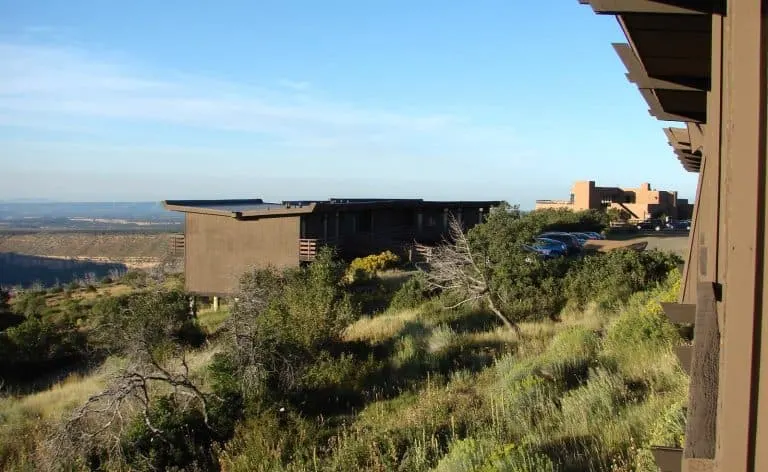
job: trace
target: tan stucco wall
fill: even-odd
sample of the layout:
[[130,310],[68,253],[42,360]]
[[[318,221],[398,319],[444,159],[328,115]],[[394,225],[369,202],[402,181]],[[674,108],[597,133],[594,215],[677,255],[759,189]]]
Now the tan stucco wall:
[[299,234],[299,216],[272,218],[265,218],[254,220],[237,220],[229,217],[188,213],[186,217],[185,256],[185,270],[186,288],[189,292],[204,294],[230,294],[236,291],[241,275],[251,268],[272,265],[278,267],[298,266],[299,262],[298,246]]

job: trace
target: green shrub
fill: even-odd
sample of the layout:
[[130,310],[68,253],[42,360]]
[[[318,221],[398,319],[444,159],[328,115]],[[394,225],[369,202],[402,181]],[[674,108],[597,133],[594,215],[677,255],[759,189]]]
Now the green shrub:
[[3,361],[0,365],[0,376],[15,378],[34,378],[51,369],[60,368],[83,359],[86,355],[87,349],[86,337],[71,322],[63,321],[59,323],[55,323],[48,318],[29,317],[19,324],[0,332],[0,357]]
[[136,419],[121,444],[128,464],[137,469],[144,470],[218,470],[218,462],[213,449],[217,436],[215,432],[205,424],[205,420],[201,411],[178,404],[171,396],[161,398],[154,403],[148,414],[148,420],[158,431],[151,430],[144,418]]
[[628,300],[633,293],[650,289],[665,281],[670,272],[674,271],[680,261],[677,255],[656,251],[636,251],[628,249],[621,249],[602,254],[589,255],[567,273],[564,283],[565,296],[579,308],[583,308],[591,301],[596,301],[601,304],[612,308]]
[[173,341],[185,346],[199,347],[205,341],[205,334],[191,314],[186,294],[180,291],[158,290],[147,292],[139,292],[119,297],[107,297],[96,302],[91,311],[93,318],[92,323],[95,325],[90,337],[94,345],[111,352],[124,353],[133,349],[137,343],[147,343],[152,346],[158,347],[167,345]]
[[274,269],[261,269],[243,277],[239,294],[228,323],[229,344],[227,351],[243,378],[244,394],[255,398],[267,391],[279,396],[294,391],[301,383],[301,376],[322,351],[340,341],[344,329],[357,316],[348,294],[343,289],[342,282],[344,267],[336,258],[332,250],[323,247],[313,263],[306,267],[279,272]]
[[409,278],[393,295],[390,303],[389,308],[393,310],[398,310],[415,308],[421,305],[427,300],[429,293],[429,289],[423,274],[417,273]]

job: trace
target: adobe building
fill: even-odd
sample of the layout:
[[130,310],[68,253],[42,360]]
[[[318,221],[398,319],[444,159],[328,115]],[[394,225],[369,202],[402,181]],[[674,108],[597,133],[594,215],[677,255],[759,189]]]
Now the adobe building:
[[768,174],[766,159],[768,120],[768,4],[763,0],[578,0],[583,4],[589,4],[596,13],[615,16],[628,41],[613,46],[628,71],[627,78],[636,85],[647,103],[651,116],[684,125],[665,129],[666,138],[684,169],[698,174],[698,186],[679,303],[663,305],[668,318],[675,323],[694,323],[692,343],[685,343],[676,349],[682,367],[691,374],[684,448],[654,447],[653,451],[661,471],[768,472],[768,241],[766,237]]
[[687,199],[679,199],[676,191],[672,192],[652,189],[650,183],[643,183],[636,188],[602,187],[596,186],[594,181],[576,181],[572,187],[569,200],[537,200],[535,209],[557,209],[564,208],[576,211],[581,211],[590,209],[605,210],[612,208],[625,212],[631,220],[643,220],[664,215],[674,219],[688,219],[692,216],[693,205],[689,203]]
[[191,200],[162,202],[167,209],[185,213],[184,257],[186,290],[192,294],[224,296],[235,292],[242,274],[251,269],[272,266],[279,268],[292,267],[314,259],[319,248],[324,245],[336,247],[342,257],[351,258],[389,250],[402,254],[405,248],[414,243],[433,244],[442,240],[447,231],[449,215],[453,215],[468,229],[478,224],[497,202],[427,201],[419,199],[332,199],[324,201],[295,201],[272,203],[253,198],[249,200]]

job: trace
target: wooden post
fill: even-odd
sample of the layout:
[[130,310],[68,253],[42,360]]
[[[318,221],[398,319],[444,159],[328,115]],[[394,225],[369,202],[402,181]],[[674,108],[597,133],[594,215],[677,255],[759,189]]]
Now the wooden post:
[[328,215],[327,213],[323,213],[323,237],[324,241],[327,241],[328,237]]
[[218,296],[214,296],[212,300],[212,308],[214,312],[218,312],[219,310],[220,301]]
[[700,282],[697,288],[696,320],[694,330],[694,339],[686,432],[686,441],[684,455],[685,459],[714,459],[716,452],[718,390],[719,380],[719,357],[720,337],[716,309],[715,288],[713,282]]

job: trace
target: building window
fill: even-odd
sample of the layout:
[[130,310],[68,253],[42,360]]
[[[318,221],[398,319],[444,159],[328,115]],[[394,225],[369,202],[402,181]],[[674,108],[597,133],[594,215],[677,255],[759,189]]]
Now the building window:
[[433,227],[437,226],[437,223],[436,218],[432,215],[431,215],[427,217],[426,224],[427,227]]

